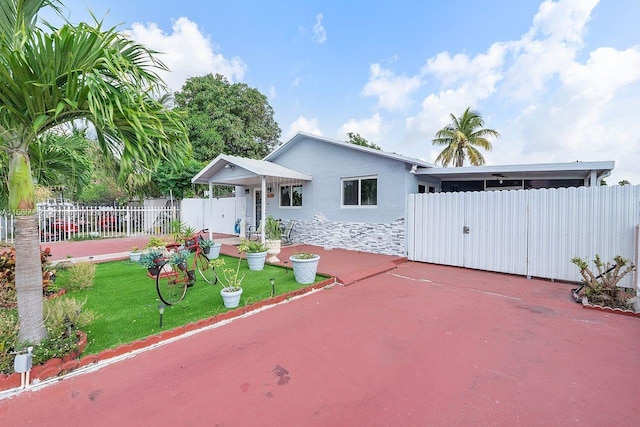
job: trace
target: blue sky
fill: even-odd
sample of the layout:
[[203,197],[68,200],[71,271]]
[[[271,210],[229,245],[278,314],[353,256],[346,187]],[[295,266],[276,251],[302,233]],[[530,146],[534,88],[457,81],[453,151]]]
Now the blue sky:
[[482,114],[486,126],[502,133],[486,156],[487,164],[616,160],[616,168],[608,183],[625,179],[640,185],[640,25],[640,0],[488,0],[481,2],[466,0],[432,1],[249,1],[223,2],[208,0],[168,1],[110,0],[107,7],[103,0],[65,0],[71,22],[89,19],[88,9],[111,25],[119,25],[138,41],[164,53],[160,58],[173,70],[162,76],[173,90],[179,90],[187,77],[219,72],[233,82],[243,82],[267,95],[286,141],[299,130],[345,141],[349,131],[356,132],[388,151],[433,161],[439,151],[430,143],[436,131],[450,122],[450,114],[460,115],[468,105]]

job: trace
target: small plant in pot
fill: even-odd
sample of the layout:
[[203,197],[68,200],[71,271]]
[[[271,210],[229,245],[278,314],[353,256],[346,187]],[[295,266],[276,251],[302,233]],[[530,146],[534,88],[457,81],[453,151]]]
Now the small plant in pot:
[[317,273],[317,269],[320,257],[319,255],[305,252],[295,254],[291,255],[289,259],[291,262],[296,281],[301,284],[310,284],[314,282]]
[[209,260],[216,259],[219,257],[220,251],[222,245],[221,243],[217,243],[213,240],[209,239],[202,239],[199,243],[202,250]]
[[146,250],[142,253],[138,262],[143,266],[149,269],[149,273],[156,276],[159,267],[164,264],[165,260],[165,249],[158,247],[151,247]]
[[281,261],[276,257],[281,251],[281,240],[282,232],[280,226],[280,222],[273,217],[274,216],[269,215],[266,220],[265,225],[265,244],[267,248],[268,257],[266,261],[271,263],[275,263]]
[[138,247],[137,246],[133,246],[131,251],[129,253],[129,259],[134,262],[136,262],[140,260],[141,254]]
[[168,260],[169,263],[178,266],[181,270],[185,270],[187,266],[187,260],[190,254],[189,250],[179,250],[170,252]]
[[238,307],[243,290],[241,285],[245,275],[240,275],[239,270],[240,270],[241,258],[238,258],[238,263],[236,269],[227,267],[224,259],[217,259],[210,261],[210,265],[215,269],[216,267],[223,277],[218,276],[223,286],[220,292],[225,307],[230,308]]
[[238,247],[239,253],[245,253],[250,270],[259,271],[263,269],[267,253],[267,248],[261,243],[257,241],[250,241],[245,239],[241,241],[240,245]]

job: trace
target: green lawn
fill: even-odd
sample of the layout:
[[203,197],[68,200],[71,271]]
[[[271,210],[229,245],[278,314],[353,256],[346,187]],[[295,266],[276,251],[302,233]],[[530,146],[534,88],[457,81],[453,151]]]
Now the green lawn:
[[[160,301],[156,291],[155,280],[147,276],[147,270],[137,263],[129,261],[118,261],[98,264],[93,288],[66,294],[80,300],[86,299],[85,309],[94,311],[98,316],[91,324],[83,329],[87,333],[89,342],[84,354],[92,354],[155,334],[160,331],[158,306]],[[200,278],[194,286],[189,288],[183,301],[173,306],[166,307],[163,319],[163,330],[171,329],[230,310],[224,307],[220,294],[221,284],[209,285]],[[274,278],[276,294],[280,295],[307,286],[296,283],[292,270],[266,264],[263,271],[249,271],[246,261],[242,260],[241,272],[246,274],[243,284],[244,291],[240,303],[240,307],[266,299],[271,296],[270,278]],[[58,273],[57,285],[64,288],[67,272],[63,270]],[[237,258],[222,256],[226,261],[227,266],[232,267],[237,266]],[[325,276],[316,276],[316,282],[324,280]]]

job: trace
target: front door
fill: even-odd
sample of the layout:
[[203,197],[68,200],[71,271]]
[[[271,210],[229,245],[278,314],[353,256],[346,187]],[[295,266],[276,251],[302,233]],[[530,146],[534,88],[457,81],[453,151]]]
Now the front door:
[[262,201],[261,190],[257,189],[254,192],[254,200],[255,214],[254,219],[255,217],[254,225],[257,229],[259,226],[260,222],[262,218],[261,216],[262,214]]

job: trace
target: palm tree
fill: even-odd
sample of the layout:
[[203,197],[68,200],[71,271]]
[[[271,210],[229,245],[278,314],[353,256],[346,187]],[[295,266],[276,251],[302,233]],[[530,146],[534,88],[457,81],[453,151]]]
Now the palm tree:
[[83,23],[76,25],[65,23],[59,28],[46,24],[44,29],[37,25],[38,13],[48,7],[60,14],[63,4],[58,0],[3,0],[0,4],[0,147],[8,156],[9,168],[8,177],[9,209],[15,216],[16,285],[20,326],[19,340],[39,343],[46,335],[43,322],[42,290],[38,232],[35,213],[34,184],[30,160],[30,148],[40,136],[64,124],[83,119],[95,128],[98,146],[107,157],[117,157],[120,165],[119,178],[123,182],[129,173],[142,166],[154,167],[161,158],[176,162],[182,161],[190,150],[182,117],[161,105],[152,95],[164,92],[163,83],[155,71],[165,66],[154,58],[154,52],[128,39],[114,28],[102,29],[102,22],[96,22],[93,26]]
[[476,147],[491,151],[492,145],[486,136],[499,137],[499,133],[491,129],[483,129],[484,121],[478,112],[472,110],[469,106],[460,118],[451,114],[452,123],[447,125],[436,133],[436,138],[432,140],[434,145],[447,146],[436,158],[436,163],[441,163],[445,168],[452,162],[455,167],[462,167],[467,157],[472,165],[477,166],[485,164],[485,159]]

